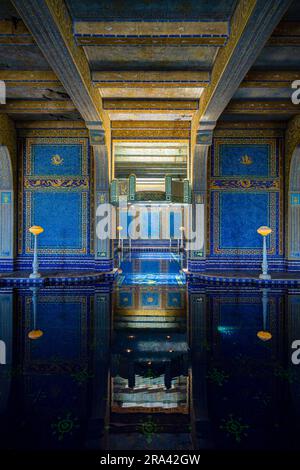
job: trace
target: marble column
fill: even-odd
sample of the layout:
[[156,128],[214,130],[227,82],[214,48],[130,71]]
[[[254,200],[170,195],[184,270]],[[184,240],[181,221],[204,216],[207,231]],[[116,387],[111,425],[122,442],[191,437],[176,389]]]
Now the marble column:
[[85,122],[89,130],[90,144],[93,150],[94,162],[94,166],[92,171],[94,171],[95,190],[94,197],[94,232],[95,266],[96,270],[103,271],[111,271],[113,268],[113,261],[112,242],[110,237],[103,239],[98,237],[97,232],[97,224],[99,220],[99,215],[96,214],[101,204],[110,204],[109,189],[109,172],[108,151],[105,139],[105,132],[101,122]]
[[[188,268],[191,272],[205,269],[206,249],[206,245],[208,237],[208,226],[206,218],[207,206],[207,197],[208,187],[207,189],[208,157],[209,149],[212,143],[213,131],[216,123],[211,123],[202,129],[200,128],[197,133],[196,141],[193,158],[192,194],[193,227],[193,231],[201,231],[200,239],[205,240],[203,244],[195,249],[189,251],[188,262]],[[197,210],[196,211],[197,205],[204,205],[204,216],[197,220],[196,216]]]
[[0,150],[0,271],[8,271],[13,270],[14,262],[14,249],[13,245],[14,235],[13,210],[14,201],[13,200],[14,193],[13,192],[13,181],[11,160],[7,146],[0,145]]

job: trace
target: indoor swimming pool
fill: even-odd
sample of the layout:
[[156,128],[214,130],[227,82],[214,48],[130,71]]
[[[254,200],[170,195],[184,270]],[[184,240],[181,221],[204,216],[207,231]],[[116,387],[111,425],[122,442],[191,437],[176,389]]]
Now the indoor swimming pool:
[[80,449],[112,450],[277,449],[296,449],[300,415],[300,366],[292,363],[292,342],[300,337],[300,290],[214,287],[185,285],[181,271],[182,260],[178,254],[166,253],[159,257],[150,253],[126,255],[121,261],[119,276],[113,284],[56,287],[0,289],[0,391],[0,447],[4,449]]

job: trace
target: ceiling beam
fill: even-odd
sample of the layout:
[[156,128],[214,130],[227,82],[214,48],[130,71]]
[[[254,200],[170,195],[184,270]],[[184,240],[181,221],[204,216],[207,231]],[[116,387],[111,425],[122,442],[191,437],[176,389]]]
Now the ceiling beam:
[[0,80],[5,81],[6,86],[9,87],[23,86],[28,87],[54,86],[58,85],[60,83],[57,77],[54,72],[50,71],[22,71],[4,70],[0,70]]
[[223,46],[229,37],[228,22],[163,22],[159,21],[127,22],[92,21],[88,22],[84,21],[77,21],[74,25],[74,33],[77,43],[84,46],[97,45],[165,45],[190,45]]
[[200,129],[206,130],[214,128],[216,122],[226,107],[248,71],[253,64],[258,54],[266,43],[275,27],[278,23],[290,4],[292,0],[240,0],[235,10],[231,20],[230,29],[230,36],[225,47],[219,49],[213,68],[211,76],[211,83],[204,91],[200,99],[200,109],[198,114],[194,119],[194,128],[198,129],[200,121]]
[[40,129],[38,130],[45,129],[77,129],[86,130],[86,127],[84,121],[63,121],[59,120],[59,121],[55,120],[51,121],[39,121],[31,120],[29,121],[15,121],[15,125],[16,129],[28,129],[35,130]]
[[102,108],[102,102],[100,94],[93,86],[90,76],[90,71],[88,62],[84,52],[81,48],[76,45],[73,34],[73,24],[67,8],[64,1],[52,0],[11,0],[26,25],[32,34],[37,44],[66,91],[71,98],[77,109],[85,121],[90,122],[98,122],[100,126],[103,121],[108,129],[109,127],[109,121]]
[[279,25],[275,29],[272,35],[266,44],[269,46],[300,46],[300,22],[284,22],[284,21],[279,23]]
[[105,110],[122,111],[126,110],[126,112],[131,111],[136,112],[137,110],[150,111],[160,111],[164,110],[173,111],[184,110],[189,111],[193,111],[198,109],[199,100],[166,100],[154,99],[150,100],[144,99],[107,99],[109,98],[103,100],[103,105]]
[[227,41],[227,37],[216,36],[206,37],[208,36],[190,37],[183,37],[179,36],[173,37],[163,37],[157,36],[143,37],[139,36],[135,37],[122,37],[114,36],[116,37],[96,36],[82,37],[77,35],[75,36],[77,44],[83,46],[118,46],[122,45],[131,46],[212,46],[219,47],[224,45]]
[[228,36],[229,26],[227,21],[201,21],[186,21],[182,22],[170,21],[113,21],[76,21],[74,24],[74,35],[112,35],[119,36],[134,35],[138,36],[155,35],[213,35]]
[[60,101],[30,100],[8,100],[5,105],[0,105],[0,113],[15,114],[57,114],[68,113],[76,111],[75,105],[69,100]]
[[17,19],[13,20],[6,19],[2,19],[0,22],[0,45],[29,45],[34,43],[32,36],[26,27],[22,20]]
[[247,73],[244,79],[240,85],[241,88],[291,88],[291,83],[295,80],[300,80],[300,71],[289,71],[251,71]]
[[281,115],[300,114],[300,108],[298,105],[294,105],[291,100],[253,100],[255,101],[247,100],[232,100],[226,108],[223,114],[256,114]]
[[209,72],[205,71],[135,71],[96,71],[92,73],[92,79],[95,86],[100,88],[109,87],[142,87],[159,88],[167,86],[168,87],[191,87],[191,88],[208,86],[210,78]]
[[112,121],[111,125],[112,131],[112,137],[115,139],[166,139],[189,139],[190,135],[190,121],[131,121]]
[[111,126],[112,129],[129,129],[133,128],[138,129],[149,129],[147,128],[156,129],[168,129],[172,128],[172,129],[176,128],[183,129],[190,129],[190,122],[188,121],[131,121],[112,121]]

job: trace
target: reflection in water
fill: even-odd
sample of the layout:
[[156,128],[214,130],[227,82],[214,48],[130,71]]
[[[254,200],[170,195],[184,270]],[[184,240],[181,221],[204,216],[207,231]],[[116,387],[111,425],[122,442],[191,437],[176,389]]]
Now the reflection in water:
[[112,383],[112,411],[117,412],[188,412],[188,347],[185,328],[185,292],[173,289],[168,291],[165,289],[136,287],[135,289],[118,289],[115,294],[114,327],[111,374],[113,378]]
[[[6,344],[6,363],[0,365],[0,440],[2,448],[25,449],[54,448],[113,449],[297,449],[300,412],[300,369],[291,362],[291,343],[300,337],[300,291],[267,290],[189,287],[189,292],[176,278],[179,272],[161,263],[160,267],[171,275],[171,284],[137,285],[126,281],[129,268],[124,260],[122,267],[125,278],[112,289],[110,285],[42,288],[38,291],[22,289],[12,292],[0,292],[0,340]],[[133,257],[132,262],[140,265],[147,275],[147,260]],[[44,333],[37,341],[32,341],[27,333],[39,330]],[[152,269],[156,259],[148,259]]]
[[33,292],[32,297],[33,317],[33,329],[28,333],[28,337],[33,340],[38,339],[42,336],[43,336],[43,331],[37,328],[37,298],[38,290],[40,290],[36,287],[29,288]]
[[0,290],[0,418],[4,412],[5,413],[10,395],[11,389],[11,377],[13,340],[12,336],[13,330],[13,296],[10,290]]
[[268,331],[267,330],[267,323],[268,303],[268,289],[264,288],[263,290],[262,288],[262,295],[263,315],[263,329],[258,332],[257,334],[258,338],[262,340],[263,341],[268,341],[272,338],[272,334]]
[[[189,353],[186,323],[186,292],[183,288],[171,286],[129,286],[123,284],[114,291],[113,325],[111,369],[111,403],[109,443],[111,449],[117,449],[125,445],[127,449],[170,446],[170,437],[175,444],[191,449],[190,434],[188,430],[190,370]],[[142,267],[146,268],[147,262],[143,261]],[[152,259],[149,263],[154,264]]]
[[0,340],[0,365],[5,365],[6,363],[6,345],[4,341],[2,340]]

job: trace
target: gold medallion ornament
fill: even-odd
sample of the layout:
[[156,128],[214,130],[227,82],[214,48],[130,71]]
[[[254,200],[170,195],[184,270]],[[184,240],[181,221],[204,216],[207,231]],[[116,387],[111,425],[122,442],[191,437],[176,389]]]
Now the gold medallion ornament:
[[243,155],[245,156],[242,156],[241,160],[241,164],[249,166],[248,165],[254,164],[253,163],[253,161],[251,157],[247,155]]
[[63,164],[64,162],[64,160],[60,155],[56,154],[57,155],[53,155],[51,159],[51,164],[55,166],[59,166]]

